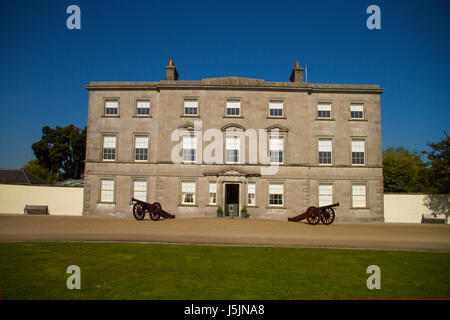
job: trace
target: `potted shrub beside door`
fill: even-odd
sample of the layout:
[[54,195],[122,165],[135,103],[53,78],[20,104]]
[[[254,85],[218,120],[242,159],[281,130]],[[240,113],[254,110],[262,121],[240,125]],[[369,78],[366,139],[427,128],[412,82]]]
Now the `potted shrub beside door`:
[[242,218],[246,218],[248,217],[247,213],[247,209],[246,206],[244,206],[241,211],[241,216]]
[[217,211],[217,218],[222,218],[223,216],[223,211],[220,205],[219,204]]

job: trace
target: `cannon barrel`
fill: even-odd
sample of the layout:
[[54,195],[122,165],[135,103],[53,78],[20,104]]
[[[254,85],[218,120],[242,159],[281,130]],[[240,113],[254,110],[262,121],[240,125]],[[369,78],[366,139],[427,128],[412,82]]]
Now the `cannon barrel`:
[[142,203],[150,205],[149,203],[142,201],[133,197],[131,200],[138,203]]
[[318,209],[326,209],[335,207],[339,206],[339,202],[336,203],[324,206],[319,207]]

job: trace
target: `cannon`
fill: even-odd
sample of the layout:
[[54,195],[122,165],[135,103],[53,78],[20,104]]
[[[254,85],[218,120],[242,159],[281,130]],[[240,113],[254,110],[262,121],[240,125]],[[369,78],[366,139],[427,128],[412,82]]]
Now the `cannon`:
[[325,206],[317,207],[312,206],[308,208],[305,212],[292,218],[288,218],[288,221],[293,222],[297,222],[306,219],[309,224],[313,225],[317,225],[321,220],[323,224],[328,225],[334,222],[335,216],[335,210],[332,208],[339,206],[339,201],[337,203]]
[[136,203],[133,206],[133,214],[136,220],[143,220],[147,211],[151,220],[156,221],[162,217],[166,219],[171,219],[175,218],[175,215],[170,214],[163,210],[159,202],[149,203],[145,202],[134,198],[131,199]]

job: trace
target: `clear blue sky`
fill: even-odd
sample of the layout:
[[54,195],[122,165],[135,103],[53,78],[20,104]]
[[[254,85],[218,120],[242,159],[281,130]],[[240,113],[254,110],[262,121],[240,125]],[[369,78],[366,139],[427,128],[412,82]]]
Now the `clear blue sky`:
[[[443,136],[443,130],[449,132],[450,72],[450,1],[402,1],[356,0],[334,1],[262,1],[196,1],[192,0],[144,1],[102,1],[96,0],[46,1],[2,0],[0,6],[0,103],[2,111],[0,119],[0,168],[19,168],[34,157],[30,145],[40,139],[42,126],[64,126],[71,123],[83,128],[87,122],[88,93],[84,87],[90,81],[158,81],[164,78],[165,67],[170,58],[174,59],[181,79],[194,80],[211,77],[236,76],[264,79],[268,81],[287,81],[295,61],[308,65],[308,81],[314,83],[378,84],[385,90],[381,98],[383,147],[402,146],[412,149],[425,150],[427,141],[439,141]],[[66,25],[66,7],[76,3],[81,9],[81,30],[67,30]],[[366,7],[376,3],[381,9],[381,30],[367,30],[366,25]]]

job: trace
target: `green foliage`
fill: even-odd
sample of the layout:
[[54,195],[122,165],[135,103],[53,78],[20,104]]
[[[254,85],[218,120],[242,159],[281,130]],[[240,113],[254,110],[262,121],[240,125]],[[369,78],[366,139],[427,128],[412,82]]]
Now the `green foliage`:
[[58,174],[52,173],[45,168],[39,164],[39,160],[37,159],[32,159],[25,165],[20,169],[22,169],[52,184],[56,183],[59,179],[58,178]]
[[426,157],[428,161],[425,163],[417,152],[410,152],[402,147],[394,148],[388,148],[383,155],[384,177],[384,192],[390,192],[423,193],[427,194],[424,200],[425,205],[434,213],[450,215],[450,136],[444,131],[444,138],[438,142],[426,144],[432,149],[427,152],[422,152]]
[[71,125],[64,127],[57,126],[53,129],[47,126],[42,127],[42,136],[41,140],[33,144],[32,148],[40,166],[46,169],[53,174],[55,174],[62,179],[66,179],[71,178],[76,179],[80,179],[84,171],[84,166],[86,147],[86,128],[81,129]]
[[425,197],[424,202],[425,206],[433,213],[437,214],[441,214],[450,215],[450,195],[448,194],[429,194]]
[[445,137],[438,142],[434,143],[430,143],[426,144],[431,148],[431,151],[427,153],[427,157],[428,161],[427,164],[429,167],[428,173],[429,181],[431,182],[430,189],[430,193],[437,194],[450,194],[450,137],[445,131],[444,133]]
[[242,218],[248,218],[248,215],[246,206],[244,205],[242,209],[241,210],[241,214]]
[[419,153],[415,152],[411,152],[402,147],[392,148],[392,147],[385,150],[383,154],[384,178],[384,191],[387,192],[424,193],[427,191],[426,166]]
[[438,142],[434,143],[430,143],[426,144],[432,149],[427,154],[428,163],[427,161],[428,168],[427,173],[429,183],[430,181],[429,193],[424,200],[425,204],[433,213],[440,214],[450,215],[450,137],[445,131],[444,133],[445,137]]

